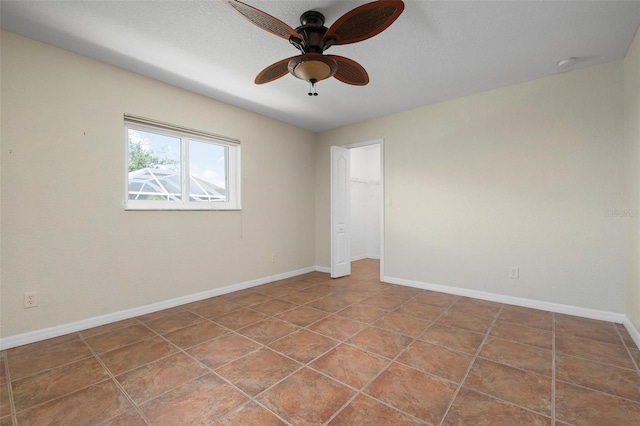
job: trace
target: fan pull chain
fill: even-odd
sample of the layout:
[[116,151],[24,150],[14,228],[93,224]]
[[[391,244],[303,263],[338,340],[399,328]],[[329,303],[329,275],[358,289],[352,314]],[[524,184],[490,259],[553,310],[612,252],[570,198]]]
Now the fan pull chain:
[[308,94],[308,96],[318,96],[317,90],[316,87],[316,82],[318,82],[314,79],[313,79],[309,81],[310,83],[310,88]]

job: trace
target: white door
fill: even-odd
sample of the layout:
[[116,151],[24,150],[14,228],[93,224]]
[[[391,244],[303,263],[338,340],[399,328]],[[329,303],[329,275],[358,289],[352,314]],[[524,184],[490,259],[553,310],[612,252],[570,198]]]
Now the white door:
[[331,150],[331,277],[336,278],[349,275],[351,271],[350,236],[350,160],[349,149],[332,145]]

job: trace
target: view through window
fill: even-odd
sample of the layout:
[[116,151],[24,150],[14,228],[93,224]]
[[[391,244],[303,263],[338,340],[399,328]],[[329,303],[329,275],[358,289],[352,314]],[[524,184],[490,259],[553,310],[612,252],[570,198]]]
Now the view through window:
[[239,145],[201,136],[197,137],[189,133],[140,123],[126,123],[127,155],[128,162],[127,173],[127,196],[126,205],[128,209],[174,210],[239,209],[238,171]]

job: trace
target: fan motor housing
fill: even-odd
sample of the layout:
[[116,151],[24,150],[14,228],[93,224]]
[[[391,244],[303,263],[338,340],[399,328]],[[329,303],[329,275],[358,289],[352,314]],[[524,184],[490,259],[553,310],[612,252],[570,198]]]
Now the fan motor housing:
[[315,11],[307,11],[301,15],[300,19],[301,25],[297,28],[295,30],[299,35],[302,42],[300,45],[295,46],[304,53],[321,53],[326,49],[324,37],[328,29],[328,28],[324,26],[325,18],[322,13]]
[[321,13],[313,10],[305,12],[301,15],[300,20],[301,25],[310,25],[323,26],[325,21],[325,16]]

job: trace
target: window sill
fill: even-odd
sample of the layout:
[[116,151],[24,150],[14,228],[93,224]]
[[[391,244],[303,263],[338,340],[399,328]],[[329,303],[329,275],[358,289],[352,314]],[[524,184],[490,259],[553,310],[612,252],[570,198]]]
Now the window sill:
[[125,211],[242,211],[242,207],[226,207],[204,206],[135,206],[125,205],[124,208]]

